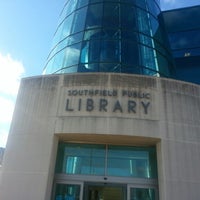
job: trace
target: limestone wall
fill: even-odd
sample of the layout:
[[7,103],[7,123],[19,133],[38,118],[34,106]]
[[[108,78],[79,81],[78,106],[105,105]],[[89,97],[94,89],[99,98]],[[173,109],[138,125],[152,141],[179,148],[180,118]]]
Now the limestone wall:
[[50,199],[54,172],[55,159],[58,140],[75,141],[116,144],[138,145],[156,145],[158,157],[159,190],[160,200],[173,200],[177,199],[186,200],[190,199],[194,200],[198,200],[200,193],[200,173],[199,173],[200,161],[200,86],[188,83],[167,79],[151,77],[121,74],[95,73],[87,74],[54,75],[42,76],[23,79],[21,83],[7,145],[7,148],[4,160],[2,179],[0,190],[0,200],[7,200],[15,199],[44,200]]

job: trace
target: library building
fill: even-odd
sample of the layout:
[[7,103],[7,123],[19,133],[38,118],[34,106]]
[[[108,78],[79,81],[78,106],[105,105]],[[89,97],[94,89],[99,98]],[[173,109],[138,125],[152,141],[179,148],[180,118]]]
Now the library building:
[[199,200],[200,196],[200,47],[200,6],[189,7],[164,11],[160,11],[160,0],[66,0],[60,15],[58,26],[53,37],[53,45],[48,57],[41,76],[22,78],[1,169],[0,184],[0,200],[136,200]]

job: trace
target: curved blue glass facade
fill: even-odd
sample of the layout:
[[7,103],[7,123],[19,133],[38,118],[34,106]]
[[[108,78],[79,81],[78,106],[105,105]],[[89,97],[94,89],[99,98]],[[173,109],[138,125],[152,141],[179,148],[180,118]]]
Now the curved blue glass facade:
[[59,73],[90,72],[110,72],[127,73],[148,75],[170,77],[173,71],[173,63],[168,49],[167,38],[163,27],[159,20],[160,10],[158,0],[68,0],[65,5],[62,11],[59,24],[54,36],[53,45],[52,49],[47,59],[47,63],[44,70],[44,74]]

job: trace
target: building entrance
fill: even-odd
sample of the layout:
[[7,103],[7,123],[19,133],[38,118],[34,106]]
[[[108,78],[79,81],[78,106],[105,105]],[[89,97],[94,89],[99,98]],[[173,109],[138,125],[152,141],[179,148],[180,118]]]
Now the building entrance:
[[145,147],[123,146],[96,144],[83,144],[67,143],[61,142],[58,147],[58,151],[55,171],[53,195],[53,200],[158,200],[158,192],[156,154],[155,147]]
[[158,200],[158,194],[157,187],[153,187],[149,185],[140,185],[122,184],[108,183],[86,182],[74,182],[60,181],[62,182],[58,182],[55,184],[54,193],[53,197],[54,196],[53,200]]
[[83,200],[126,200],[126,186],[121,185],[107,184],[100,184],[102,185],[94,184],[88,184],[86,183],[84,187],[84,196]]

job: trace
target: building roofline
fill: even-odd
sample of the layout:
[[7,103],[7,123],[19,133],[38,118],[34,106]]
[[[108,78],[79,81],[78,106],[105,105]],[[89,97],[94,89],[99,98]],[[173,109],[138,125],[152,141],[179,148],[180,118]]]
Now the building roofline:
[[180,10],[189,9],[197,7],[200,7],[200,5],[196,5],[192,6],[184,7],[172,9],[161,11],[162,13],[167,12],[171,12]]

